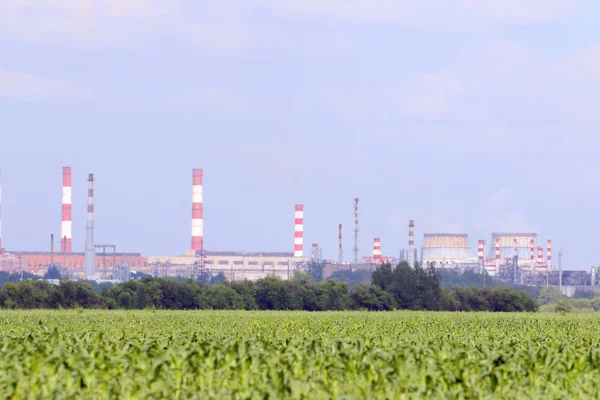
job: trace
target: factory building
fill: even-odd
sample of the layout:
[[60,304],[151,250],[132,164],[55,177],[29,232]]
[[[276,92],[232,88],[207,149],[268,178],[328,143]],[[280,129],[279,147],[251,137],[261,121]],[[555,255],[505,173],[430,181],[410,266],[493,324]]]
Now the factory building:
[[151,274],[164,277],[169,276],[175,276],[190,277],[204,273],[214,276],[222,272],[228,280],[254,280],[266,277],[268,275],[275,275],[283,279],[289,279],[295,271],[304,268],[304,260],[294,256],[294,252],[247,252],[225,251],[190,251],[183,255],[177,256],[148,256]]
[[421,261],[424,266],[432,265],[438,268],[456,268],[477,267],[477,257],[473,255],[469,243],[468,234],[446,233],[434,233],[432,234],[424,234],[424,237],[421,254]]
[[[7,254],[10,258],[19,261],[13,261],[13,266],[18,264],[18,268],[23,268],[27,272],[39,275],[44,275],[49,267],[53,265],[58,266],[70,276],[76,278],[81,278],[84,276],[85,258],[85,252],[77,252],[65,254],[59,253],[28,251],[9,251]],[[120,265],[129,265],[132,270],[136,270],[144,272],[151,270],[148,266],[148,258],[138,253],[96,253],[95,262],[95,269],[100,273],[106,268],[110,270],[114,267]],[[10,269],[2,267],[2,263],[0,260],[0,270],[9,271]]]
[[289,279],[296,270],[305,269],[307,261],[304,257],[304,207],[301,203],[294,206],[294,221],[293,252],[251,252],[229,251],[207,251],[204,246],[204,232],[203,209],[204,198],[203,183],[203,170],[194,168],[192,179],[192,210],[191,249],[182,255],[172,256],[148,256],[150,273],[157,276],[178,276],[194,278],[202,274],[215,275],[223,273],[228,280],[254,280],[266,277],[268,275],[275,275],[283,279]]
[[520,233],[493,233],[491,242],[488,251],[489,257],[485,257],[485,241],[479,241],[479,262],[483,263],[488,274],[515,283],[522,283],[539,284],[542,280],[546,283],[549,279],[548,275],[552,270],[552,240],[546,240],[547,248],[546,255],[544,259],[544,247],[538,243],[537,233]]

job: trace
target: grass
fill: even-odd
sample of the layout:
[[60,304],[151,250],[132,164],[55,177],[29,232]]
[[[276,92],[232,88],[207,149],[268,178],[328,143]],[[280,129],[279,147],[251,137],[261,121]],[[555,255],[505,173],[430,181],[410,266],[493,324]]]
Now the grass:
[[430,399],[505,398],[595,398],[600,391],[600,316],[593,314],[516,314],[393,312],[384,313],[346,312],[308,313],[300,312],[186,311],[80,311],[0,311],[0,392],[4,398],[115,399],[151,398],[177,399],[352,398],[426,398]]

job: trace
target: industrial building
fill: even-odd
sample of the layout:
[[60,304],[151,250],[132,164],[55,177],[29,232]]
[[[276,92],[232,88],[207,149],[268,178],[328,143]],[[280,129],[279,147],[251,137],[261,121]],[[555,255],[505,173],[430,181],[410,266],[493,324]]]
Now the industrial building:
[[[552,242],[549,238],[546,243],[547,249],[545,259],[543,246],[537,243],[537,233],[493,233],[489,249],[486,254],[485,244],[482,239],[478,243],[478,257],[481,268],[486,270],[489,275],[515,283],[538,284],[549,281],[549,273],[553,270],[552,259]],[[492,256],[487,257],[487,253]]]
[[[14,272],[23,271],[43,275],[50,266],[56,266],[67,276],[75,279],[118,280],[126,279],[130,272],[140,272],[154,276],[195,278],[223,273],[228,280],[255,280],[272,274],[288,280],[297,270],[306,270],[309,262],[318,262],[324,266],[323,274],[325,278],[339,270],[373,270],[383,263],[395,264],[401,260],[414,267],[417,257],[414,237],[415,223],[411,219],[408,224],[408,248],[400,251],[399,258],[386,253],[380,237],[374,238],[372,250],[368,256],[359,257],[358,239],[359,229],[358,198],[354,198],[354,242],[352,262],[344,261],[342,224],[338,224],[338,258],[335,262],[323,260],[322,251],[317,243],[313,243],[310,258],[304,257],[304,207],[301,203],[294,206],[293,243],[290,239],[290,251],[275,252],[209,251],[204,246],[204,214],[203,169],[192,170],[192,191],[191,240],[188,250],[176,255],[147,256],[133,252],[117,252],[115,244],[96,244],[94,236],[94,174],[88,176],[87,221],[85,252],[73,252],[72,223],[72,172],[70,167],[63,167],[62,187],[60,250],[55,253],[53,235],[50,241],[49,251],[6,251],[3,247],[1,226],[2,176],[0,170],[0,270]],[[472,254],[467,233],[428,233],[423,235],[420,262],[425,265],[432,265],[438,268],[473,269],[511,282],[535,285],[545,285],[563,282],[576,286],[590,285],[597,288],[600,284],[600,275],[597,268],[590,273],[565,271],[562,281],[552,259],[552,240],[547,240],[545,253],[536,233],[492,233],[490,242],[479,240],[477,255]]]
[[203,193],[203,169],[194,169],[192,173],[192,193],[191,248],[182,255],[170,256],[144,256],[139,253],[117,253],[115,244],[96,244],[94,238],[94,174],[88,174],[87,222],[85,252],[72,252],[72,171],[70,167],[64,167],[62,185],[61,227],[60,252],[55,253],[53,235],[50,242],[50,251],[15,251],[7,252],[0,250],[0,270],[15,272],[24,271],[39,275],[44,275],[50,266],[58,266],[64,275],[76,279],[113,280],[115,275],[122,276],[124,270],[166,277],[173,277],[177,276],[195,278],[202,274],[216,275],[222,272],[229,280],[257,279],[273,274],[287,280],[296,270],[305,268],[307,259],[304,258],[304,206],[300,204],[294,205],[294,227],[293,252],[263,252],[205,251],[204,246]]
[[431,265],[440,268],[464,268],[477,267],[477,257],[472,254],[467,234],[447,233],[424,234],[424,236],[421,253],[421,262],[425,265]]

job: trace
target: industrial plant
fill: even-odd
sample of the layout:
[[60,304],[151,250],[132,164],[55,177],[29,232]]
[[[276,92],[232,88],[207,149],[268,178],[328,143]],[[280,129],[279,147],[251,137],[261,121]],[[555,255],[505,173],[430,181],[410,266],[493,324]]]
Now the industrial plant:
[[[120,281],[128,279],[132,273],[140,273],[161,277],[182,277],[195,279],[222,274],[229,280],[254,280],[273,275],[289,280],[297,270],[306,270],[310,263],[323,264],[323,277],[327,278],[337,271],[374,270],[378,265],[405,261],[412,267],[418,262],[424,266],[462,271],[473,270],[495,278],[517,284],[544,286],[548,285],[597,288],[600,277],[596,268],[589,273],[584,271],[562,271],[560,251],[558,265],[553,264],[552,241],[547,239],[544,247],[539,242],[537,234],[532,232],[518,233],[496,232],[491,234],[490,241],[479,239],[476,255],[471,250],[468,233],[424,233],[420,254],[415,246],[415,220],[408,221],[408,244],[395,255],[384,252],[384,242],[378,237],[373,239],[373,247],[367,256],[359,256],[359,198],[353,199],[354,212],[352,261],[345,261],[343,247],[343,224],[338,224],[338,260],[327,260],[322,257],[322,250],[318,243],[312,243],[310,257],[304,255],[304,205],[297,204],[293,206],[294,229],[289,251],[271,252],[209,251],[204,248],[203,169],[192,170],[191,243],[188,250],[176,255],[144,255],[140,253],[118,252],[115,244],[96,243],[94,236],[94,174],[88,175],[87,222],[84,252],[74,252],[72,244],[72,176],[71,167],[64,167],[62,173],[62,213],[59,251],[54,251],[54,234],[50,235],[49,251],[6,251],[2,246],[2,236],[0,224],[0,271],[25,272],[43,276],[51,266],[57,268],[65,278],[103,281]],[[0,217],[2,183],[0,171]]]

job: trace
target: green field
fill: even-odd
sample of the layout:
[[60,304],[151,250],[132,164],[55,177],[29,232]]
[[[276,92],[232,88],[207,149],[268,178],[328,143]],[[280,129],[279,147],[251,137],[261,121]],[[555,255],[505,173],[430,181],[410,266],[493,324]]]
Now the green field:
[[600,317],[593,315],[507,314],[399,312],[376,313],[354,312],[306,313],[300,312],[145,311],[0,311],[0,391],[2,398],[119,399],[145,398],[184,399],[199,398],[239,399],[288,398],[324,399],[333,398],[448,398],[532,398],[555,399],[598,398],[600,391]]

